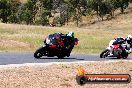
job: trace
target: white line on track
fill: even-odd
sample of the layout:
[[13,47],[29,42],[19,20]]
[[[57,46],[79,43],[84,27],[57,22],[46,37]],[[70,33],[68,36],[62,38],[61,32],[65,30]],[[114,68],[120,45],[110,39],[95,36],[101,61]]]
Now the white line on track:
[[26,66],[30,67],[35,66],[49,66],[55,64],[59,65],[60,64],[67,64],[65,65],[72,64],[79,64],[92,63],[97,63],[102,62],[109,63],[113,62],[111,63],[116,62],[132,62],[131,60],[112,60],[114,61],[108,60],[110,61],[83,61],[69,62],[56,62],[42,63],[31,63],[17,64],[12,64],[4,65],[0,65],[0,69],[4,68],[5,69],[9,69],[22,67]]

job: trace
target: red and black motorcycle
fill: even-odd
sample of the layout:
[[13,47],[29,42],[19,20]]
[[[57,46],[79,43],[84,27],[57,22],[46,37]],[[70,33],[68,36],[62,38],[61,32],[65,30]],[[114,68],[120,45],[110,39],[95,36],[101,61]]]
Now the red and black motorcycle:
[[66,38],[66,35],[63,39],[60,34],[54,33],[56,34],[52,34],[48,35],[44,41],[44,45],[35,51],[34,56],[36,58],[41,58],[43,56],[52,57],[57,56],[59,58],[64,58],[65,56],[69,57],[71,52],[74,47],[74,45],[77,45],[78,43],[78,39],[76,38],[73,39],[73,41],[71,41],[68,43],[66,42],[70,41]]

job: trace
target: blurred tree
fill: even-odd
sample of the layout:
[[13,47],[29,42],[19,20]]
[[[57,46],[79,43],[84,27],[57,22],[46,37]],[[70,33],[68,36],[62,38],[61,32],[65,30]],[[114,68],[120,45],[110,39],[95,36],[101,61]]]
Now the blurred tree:
[[8,21],[8,19],[11,14],[11,0],[1,0],[0,3],[0,17],[2,20],[2,22],[7,23]]
[[84,16],[91,14],[94,14],[94,11],[96,11],[97,16],[101,17],[103,21],[103,17],[107,15],[107,14],[113,16],[114,16],[114,11],[119,8],[121,9],[121,13],[124,13],[124,11],[132,1],[132,0],[27,0],[27,2],[24,2],[24,3],[19,0],[0,0],[0,21],[4,22],[5,23],[9,22],[14,23],[21,23],[32,24],[45,25],[49,24],[49,18],[52,17],[54,18],[54,22],[61,25],[61,26],[64,25],[67,21],[67,25],[69,20],[69,19],[73,18],[73,19],[76,23],[77,26],[79,26],[79,22],[81,22],[81,17]]
[[18,23],[19,21],[18,17],[16,16],[19,14],[17,14],[19,7],[21,4],[20,0],[11,0],[10,4],[11,6],[11,10],[10,8],[11,12],[11,15],[9,17],[9,22],[14,23]]
[[49,23],[49,19],[51,16],[51,12],[53,4],[52,5],[53,1],[54,0],[42,0],[42,8],[43,8],[41,17],[42,19],[42,25],[48,25]]
[[110,0],[111,3],[115,9],[120,8],[121,9],[121,13],[124,13],[124,9],[126,9],[127,8],[129,4],[129,0]]
[[88,9],[88,0],[65,0],[65,3],[69,4],[68,5],[68,12],[70,13],[67,13],[71,15],[68,15],[72,17],[73,15],[73,19],[75,19],[77,27],[78,25],[79,27],[79,23],[81,20],[81,16],[86,16],[86,13]]

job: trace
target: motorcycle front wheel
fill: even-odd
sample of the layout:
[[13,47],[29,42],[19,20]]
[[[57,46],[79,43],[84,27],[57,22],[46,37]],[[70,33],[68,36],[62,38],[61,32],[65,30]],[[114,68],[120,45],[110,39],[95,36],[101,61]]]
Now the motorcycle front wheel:
[[46,47],[41,47],[35,51],[34,56],[35,58],[39,58],[43,56],[43,52],[46,50],[44,48]]
[[106,49],[100,54],[100,58],[104,58],[108,56],[110,51],[107,49]]

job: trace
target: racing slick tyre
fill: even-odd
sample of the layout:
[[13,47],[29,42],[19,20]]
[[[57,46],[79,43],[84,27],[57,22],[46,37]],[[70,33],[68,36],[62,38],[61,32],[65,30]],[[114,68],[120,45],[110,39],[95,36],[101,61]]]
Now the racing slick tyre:
[[107,49],[106,49],[100,54],[100,58],[104,58],[107,57],[110,51]]
[[127,59],[128,57],[128,53],[124,53],[122,56],[123,59]]
[[39,50],[38,48],[34,54],[34,57],[37,58],[39,58],[43,56],[44,47],[40,47]]
[[124,50],[123,50],[121,54],[120,53],[120,58],[127,59],[128,58],[128,54],[130,54]]
[[78,76],[77,74],[76,79],[77,83],[80,85],[84,85],[86,82],[86,78],[82,75]]

